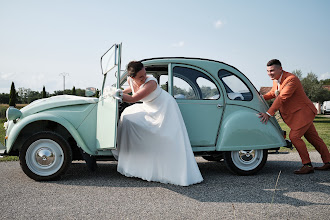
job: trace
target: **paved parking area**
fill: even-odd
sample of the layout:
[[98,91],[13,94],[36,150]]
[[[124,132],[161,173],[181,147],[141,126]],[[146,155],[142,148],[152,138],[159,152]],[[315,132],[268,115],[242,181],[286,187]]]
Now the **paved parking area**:
[[[231,174],[222,162],[208,162],[199,157],[196,158],[204,179],[203,183],[187,187],[182,187],[145,181],[135,178],[127,178],[116,172],[116,162],[99,162],[99,169],[95,172],[90,172],[83,162],[75,162],[60,181],[50,182],[37,182],[28,178],[21,170],[18,162],[0,162],[0,219],[7,219],[250,219],[329,219],[330,211],[330,171],[319,171],[309,175],[295,176],[292,171],[301,167],[299,156],[296,152],[287,154],[271,154],[264,169],[255,176],[238,176]],[[315,165],[321,165],[321,160],[317,152],[312,152],[311,157]],[[275,183],[281,170],[277,189],[274,194]]]

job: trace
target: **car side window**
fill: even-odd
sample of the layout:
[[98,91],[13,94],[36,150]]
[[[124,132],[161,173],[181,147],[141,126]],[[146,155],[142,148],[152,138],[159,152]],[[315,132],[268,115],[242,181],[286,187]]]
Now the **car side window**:
[[[174,98],[179,99],[196,99],[196,95],[195,95],[191,86],[185,81],[177,77],[174,77],[174,82],[175,80],[176,84],[173,89],[174,91]],[[160,78],[160,83],[161,88],[168,92],[168,75],[161,75]]]
[[173,86],[174,98],[179,99],[202,100],[219,99],[220,95],[219,96],[219,91],[212,79],[202,72],[191,68],[177,66],[173,68]]
[[176,76],[174,76],[173,87],[173,92],[174,98],[179,99],[198,99],[196,94],[193,89],[193,87],[184,80]]
[[228,98],[232,100],[241,100],[248,101],[252,100],[252,96],[253,97],[251,92],[244,82],[238,77],[232,73],[226,70],[222,69],[223,70],[220,70],[218,74],[221,81],[222,81],[227,93]]

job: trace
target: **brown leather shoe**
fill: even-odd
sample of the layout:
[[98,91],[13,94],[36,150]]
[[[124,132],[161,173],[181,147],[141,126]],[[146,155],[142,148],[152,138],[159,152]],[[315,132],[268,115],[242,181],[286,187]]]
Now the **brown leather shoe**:
[[330,163],[327,163],[323,165],[324,166],[318,167],[313,168],[316,170],[320,170],[325,171],[326,170],[330,170]]
[[314,173],[314,168],[311,166],[305,165],[299,170],[294,171],[294,174],[305,174]]

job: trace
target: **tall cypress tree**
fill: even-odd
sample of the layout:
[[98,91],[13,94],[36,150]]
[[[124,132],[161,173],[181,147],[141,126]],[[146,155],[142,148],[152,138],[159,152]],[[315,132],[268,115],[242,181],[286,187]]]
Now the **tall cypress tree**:
[[16,105],[16,92],[14,82],[12,82],[11,87],[9,98],[9,106],[11,106],[15,107]]
[[43,98],[47,98],[46,89],[45,91],[45,86],[43,86],[42,97]]
[[72,89],[72,95],[76,95],[75,85]]

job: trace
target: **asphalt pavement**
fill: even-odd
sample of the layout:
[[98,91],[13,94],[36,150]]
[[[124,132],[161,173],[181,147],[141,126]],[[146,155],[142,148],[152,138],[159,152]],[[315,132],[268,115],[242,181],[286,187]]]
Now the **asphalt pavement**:
[[[98,162],[99,169],[95,172],[89,171],[83,161],[74,162],[61,180],[50,182],[37,182],[28,178],[22,171],[18,162],[0,162],[0,219],[7,219],[250,219],[329,219],[330,213],[330,171],[320,171],[307,175],[294,175],[293,171],[301,166],[299,155],[295,153],[287,154],[271,154],[265,166],[257,175],[249,176],[238,176],[231,173],[227,170],[223,162],[208,162],[200,157],[195,157],[204,179],[202,183],[188,187],[184,187],[145,181],[135,178],[130,178],[123,176],[116,171],[117,162]],[[321,160],[317,152],[311,152],[311,156],[314,166],[322,165]]]

